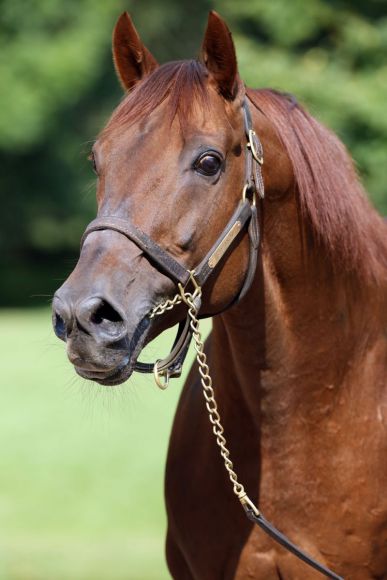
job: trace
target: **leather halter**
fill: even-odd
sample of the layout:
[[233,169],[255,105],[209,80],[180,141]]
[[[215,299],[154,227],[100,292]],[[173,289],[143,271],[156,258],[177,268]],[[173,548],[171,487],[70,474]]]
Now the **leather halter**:
[[[202,287],[216,270],[217,266],[234,242],[247,227],[250,242],[249,263],[248,268],[243,285],[233,303],[241,300],[251,286],[255,273],[260,240],[260,234],[256,201],[257,193],[261,200],[264,196],[264,187],[261,168],[263,161],[263,150],[262,145],[253,128],[250,110],[245,98],[242,107],[246,139],[245,160],[245,183],[242,194],[242,199],[228,223],[214,244],[200,263],[194,270],[197,283]],[[159,269],[176,283],[186,287],[190,280],[190,271],[147,235],[128,220],[115,216],[98,217],[89,224],[81,240],[81,248],[86,238],[91,232],[110,229],[119,232],[134,243],[156,264]],[[188,315],[185,320],[179,324],[178,331],[171,351],[166,358],[157,362],[158,372],[167,378],[180,376],[187,351],[192,338],[192,333]],[[133,370],[144,373],[153,373],[155,363],[145,363],[137,361]]]

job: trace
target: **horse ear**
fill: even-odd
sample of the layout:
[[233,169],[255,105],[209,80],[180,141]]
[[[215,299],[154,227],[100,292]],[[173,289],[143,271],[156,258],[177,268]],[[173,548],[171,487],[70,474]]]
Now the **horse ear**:
[[231,33],[222,18],[214,11],[210,11],[206,30],[202,47],[202,59],[207,68],[215,79],[218,85],[219,91],[226,99],[231,100],[235,98],[238,86],[237,77],[238,76],[236,55]]
[[114,63],[118,77],[122,85],[125,90],[131,90],[138,81],[149,74],[158,67],[158,63],[141,41],[137,31],[128,13],[124,12],[119,18],[114,29],[112,45]]

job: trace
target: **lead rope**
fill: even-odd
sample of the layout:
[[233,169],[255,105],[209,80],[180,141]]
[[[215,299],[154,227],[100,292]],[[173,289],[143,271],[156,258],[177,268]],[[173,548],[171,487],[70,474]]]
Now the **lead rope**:
[[[218,408],[213,387],[201,332],[199,326],[198,312],[200,308],[202,292],[201,287],[196,283],[194,271],[190,271],[190,279],[194,287],[194,292],[187,292],[183,286],[179,283],[180,294],[176,294],[173,299],[169,299],[153,308],[150,314],[150,318],[158,316],[171,309],[176,305],[184,302],[188,307],[188,311],[196,355],[206,407],[214,435],[229,478],[233,487],[233,492],[240,502],[248,518],[258,525],[276,541],[306,563],[327,577],[336,580],[344,580],[344,579],[313,559],[294,544],[268,521],[263,516],[247,494],[243,485],[238,481],[238,477],[231,459]],[[157,366],[157,360],[154,366],[154,377],[157,385],[163,390],[168,386],[169,378],[167,373],[165,382],[162,381]]]

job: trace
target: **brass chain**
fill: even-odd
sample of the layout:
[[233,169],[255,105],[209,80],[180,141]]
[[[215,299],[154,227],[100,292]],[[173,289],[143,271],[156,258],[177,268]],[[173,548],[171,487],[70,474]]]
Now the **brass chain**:
[[174,298],[172,299],[168,299],[164,302],[154,307],[151,312],[149,316],[150,319],[154,318],[154,317],[162,314],[166,311],[171,310],[176,305],[182,302],[182,298],[180,294],[176,294]]
[[227,444],[215,396],[206,355],[204,351],[204,344],[199,326],[199,320],[197,316],[198,310],[197,304],[200,300],[202,292],[200,286],[198,286],[193,276],[195,272],[191,272],[191,279],[194,283],[195,289],[193,293],[187,292],[180,283],[179,286],[180,294],[175,295],[174,299],[169,299],[157,306],[151,311],[150,318],[160,315],[167,310],[171,310],[175,305],[184,301],[188,307],[188,314],[190,318],[190,326],[192,333],[203,393],[205,399],[205,403],[212,429],[214,435],[229,478],[232,484],[234,493],[238,498],[245,510],[252,510],[259,517],[259,510],[250,499],[246,493],[244,487],[238,480]]

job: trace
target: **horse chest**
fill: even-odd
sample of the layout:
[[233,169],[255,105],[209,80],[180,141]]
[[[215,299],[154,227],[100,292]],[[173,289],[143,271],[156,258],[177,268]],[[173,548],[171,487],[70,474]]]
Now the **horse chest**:
[[[313,437],[309,438],[310,449],[302,452],[290,446],[281,456],[281,460],[268,456],[268,452],[251,447],[251,430],[244,420],[238,427],[250,442],[234,453],[238,470],[249,491],[260,493],[260,505],[263,511],[280,529],[317,559],[341,571],[347,577],[358,579],[384,578],[387,573],[386,535],[387,507],[382,484],[384,480],[380,463],[381,433],[364,425],[364,437],[353,446],[343,437],[332,453],[327,453]],[[257,528],[252,528],[232,493],[209,428],[199,386],[195,377],[184,392],[175,421],[167,466],[166,493],[169,524],[168,558],[174,578],[222,579],[265,578],[316,578],[320,577],[291,555],[279,548]],[[228,424],[226,431],[230,445],[236,436]],[[256,459],[254,469],[251,461],[244,464],[241,458],[248,455]],[[352,422],[354,428],[362,436],[361,423]],[[332,428],[332,439],[337,440],[337,432]]]

